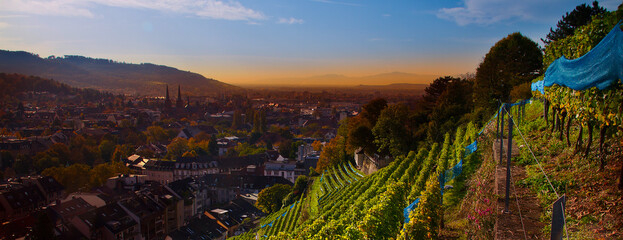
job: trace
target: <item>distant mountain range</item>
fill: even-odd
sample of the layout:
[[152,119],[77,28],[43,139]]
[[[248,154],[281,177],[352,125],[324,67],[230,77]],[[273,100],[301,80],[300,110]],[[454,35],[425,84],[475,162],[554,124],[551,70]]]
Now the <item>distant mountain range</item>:
[[42,58],[35,54],[22,51],[12,51],[0,50],[0,72],[9,73],[16,73],[42,77],[56,80],[74,87],[91,88],[113,92],[152,96],[163,96],[165,89],[165,84],[169,84],[173,95],[179,83],[184,94],[203,95],[223,94],[242,91],[244,89],[205,77],[199,74],[186,71],[182,71],[175,68],[147,63],[135,64],[122,63],[106,59],[96,59],[80,56],[67,55],[63,57],[54,57]]
[[385,86],[395,84],[425,84],[427,85],[439,76],[435,75],[414,74],[399,72],[391,72],[368,76],[358,77],[350,77],[343,75],[335,74],[331,74],[308,77],[290,78],[283,78],[265,79],[257,82],[257,84],[248,84],[249,86],[258,85],[273,85],[296,86],[353,86],[364,85]]

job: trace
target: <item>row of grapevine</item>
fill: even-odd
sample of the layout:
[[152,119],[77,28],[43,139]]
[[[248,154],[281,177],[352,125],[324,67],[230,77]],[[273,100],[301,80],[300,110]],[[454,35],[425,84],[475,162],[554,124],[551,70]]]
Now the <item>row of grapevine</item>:
[[[272,238],[280,236],[297,228],[302,211],[318,214],[317,212],[323,208],[316,206],[319,210],[311,211],[313,203],[311,202],[315,200],[317,204],[330,198],[341,196],[342,190],[351,185],[359,183],[363,176],[360,172],[353,169],[349,162],[342,165],[334,167],[326,171],[312,183],[312,187],[308,194],[303,194],[298,201],[268,216],[260,222],[260,226],[257,230],[235,237],[238,239],[253,239],[257,236],[264,238]],[[304,209],[306,207],[309,209]]]
[[[576,141],[576,153],[584,149],[584,155],[588,156],[592,142],[593,128],[598,127],[600,131],[600,153],[603,153],[603,141],[609,127],[614,127],[623,132],[623,108],[621,104],[623,97],[621,93],[623,86],[620,80],[607,89],[601,90],[595,87],[581,91],[574,90],[570,88],[556,85],[546,88],[544,94],[538,91],[532,92],[538,97],[545,98],[551,106],[553,119],[552,130],[558,129],[560,133],[560,139],[563,140],[563,131],[566,131],[567,143],[570,147],[569,132],[573,120],[577,120],[581,124],[579,129],[580,133]],[[604,38],[622,17],[623,11],[606,12],[595,18],[588,24],[577,29],[575,34],[548,44],[544,50],[543,65],[548,66],[558,58],[564,56],[569,59],[576,59],[586,54]],[[585,126],[587,128],[588,136],[585,149],[583,146],[582,133]],[[605,159],[600,157],[602,170],[605,164]],[[542,80],[542,76],[535,80]],[[546,104],[546,108],[550,107]]]
[[[364,178],[350,185],[322,204],[323,213],[315,219],[309,220],[291,233],[274,236],[270,239],[360,239],[365,237],[373,239],[385,239],[398,234],[402,223],[402,210],[406,205],[405,199],[407,192],[408,182],[414,182],[413,174],[421,169],[421,165],[429,151],[423,149],[419,153],[411,152],[405,157],[399,157],[388,166],[371,175]],[[346,171],[352,166],[345,167]],[[430,159],[435,158],[431,155]]]

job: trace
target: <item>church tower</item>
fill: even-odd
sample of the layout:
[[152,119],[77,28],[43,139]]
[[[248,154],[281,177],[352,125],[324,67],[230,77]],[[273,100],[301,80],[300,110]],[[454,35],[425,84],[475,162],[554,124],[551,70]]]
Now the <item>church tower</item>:
[[171,108],[171,105],[172,103],[169,96],[169,92],[168,85],[166,85],[166,95],[164,104],[164,108],[167,109]]
[[181,94],[181,89],[179,84],[178,86],[178,97],[176,103],[176,108],[180,109],[184,107],[184,105]]

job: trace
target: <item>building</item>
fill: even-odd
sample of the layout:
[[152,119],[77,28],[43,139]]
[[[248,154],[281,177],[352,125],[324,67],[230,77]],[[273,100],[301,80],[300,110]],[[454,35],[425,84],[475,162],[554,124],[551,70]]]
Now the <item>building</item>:
[[297,151],[297,156],[296,160],[299,161],[303,161],[307,156],[316,154],[316,153],[311,145],[307,143],[299,145]]
[[297,172],[297,161],[270,161],[265,164],[264,169],[264,176],[273,176],[282,177],[293,183],[299,175],[302,175],[300,170]]
[[158,202],[149,191],[139,191],[133,196],[119,201],[118,204],[128,215],[132,219],[137,222],[140,229],[140,236],[144,239],[148,240],[155,239],[162,239],[165,235],[165,214],[166,206]]
[[141,239],[140,231],[138,223],[132,218],[117,204],[109,204],[84,213],[74,217],[71,221],[71,223],[82,235],[82,237],[89,239],[101,239],[105,240],[122,239]]
[[195,176],[201,176],[207,174],[219,173],[218,162],[206,156],[204,157],[183,157],[179,158],[175,161],[151,160],[147,161],[143,166],[143,174],[147,176],[146,180],[158,182],[162,184],[167,184],[174,181]]
[[109,178],[108,178],[104,184],[104,186],[110,189],[124,189],[130,191],[134,191],[139,190],[141,185],[145,184],[147,177],[146,175],[137,175],[131,174],[133,175],[121,175]]
[[33,212],[47,205],[44,195],[36,185],[30,184],[11,183],[7,184],[0,185],[0,212],[4,212],[0,216],[0,221],[4,222],[26,217]]
[[166,236],[165,240],[177,240],[200,239],[225,240],[227,234],[227,229],[219,225],[217,221],[211,218],[207,217],[203,217],[199,218],[195,218],[186,225],[182,227],[178,230],[171,232]]
[[363,148],[358,148],[360,149],[355,150],[354,155],[356,165],[357,169],[358,169],[367,175],[371,174],[388,165],[392,160],[390,157],[382,157],[377,154],[371,156],[367,154],[363,151]]
[[207,210],[211,203],[210,195],[209,195],[207,187],[205,187],[205,184],[195,178],[190,177],[183,179],[174,181],[168,184],[168,188],[172,190],[177,196],[180,196],[183,203],[182,207],[183,217],[183,221],[186,223],[190,221],[193,218],[199,215],[204,211]]
[[[209,218],[216,221],[220,226],[226,229],[227,233],[227,237],[230,237],[241,234],[249,230],[259,222],[259,218],[265,215],[265,214],[242,198],[234,199],[226,205],[220,208],[216,208],[205,212],[205,215]],[[248,220],[246,224],[244,220]]]
[[26,184],[31,184],[37,186],[43,195],[47,204],[61,199],[65,197],[65,188],[57,181],[53,177],[49,176],[29,176],[27,177],[23,177],[18,180]]
[[54,224],[55,230],[57,232],[62,236],[71,234],[70,231],[74,228],[70,221],[75,217],[97,208],[87,202],[81,198],[73,198],[65,201],[58,200],[56,204],[52,205],[47,208],[49,215],[51,219]]
[[200,125],[196,125],[198,126],[192,126],[186,127],[180,130],[180,131],[176,137],[181,137],[187,139],[194,137],[201,133],[203,133],[212,136],[210,135],[218,134],[218,131],[212,126]]

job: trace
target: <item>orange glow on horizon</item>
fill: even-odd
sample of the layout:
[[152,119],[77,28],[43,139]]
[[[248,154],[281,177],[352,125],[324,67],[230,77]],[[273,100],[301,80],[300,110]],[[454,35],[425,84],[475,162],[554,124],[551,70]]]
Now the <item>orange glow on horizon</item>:
[[[321,85],[351,85],[368,84],[383,85],[395,83],[404,83],[429,84],[434,78],[428,78],[428,82],[418,78],[412,81],[406,82],[402,79],[393,80],[389,79],[384,80],[378,79],[363,83],[357,81],[364,77],[397,72],[419,75],[436,76],[444,76],[449,75],[454,76],[466,73],[475,72],[478,63],[471,59],[462,59],[458,58],[450,61],[437,60],[433,59],[429,62],[381,62],[377,64],[371,63],[345,63],[341,66],[335,65],[331,66],[301,65],[286,64],[285,66],[273,65],[257,65],[237,66],[220,64],[220,67],[193,66],[191,71],[199,73],[208,78],[212,78],[222,82],[234,85],[297,85],[298,83],[292,81],[303,79],[311,80],[320,76],[333,75],[342,75],[353,82],[318,83]],[[303,83],[303,85],[314,85],[307,83]]]

